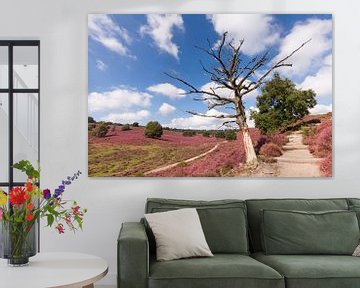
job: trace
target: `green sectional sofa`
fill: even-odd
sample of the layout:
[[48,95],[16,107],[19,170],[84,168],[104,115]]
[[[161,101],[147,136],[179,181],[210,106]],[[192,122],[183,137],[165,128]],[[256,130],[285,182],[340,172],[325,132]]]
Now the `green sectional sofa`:
[[[197,209],[206,239],[214,257],[184,259],[160,262],[155,260],[156,246],[154,237],[144,220],[136,223],[123,223],[118,240],[118,288],[267,288],[360,288],[360,257],[350,256],[359,241],[359,224],[357,218],[360,213],[360,199],[268,199],[238,200],[195,201],[189,200],[147,199],[145,213],[153,213],[191,207]],[[324,229],[338,229],[345,232],[335,233],[333,237],[322,237]],[[319,225],[319,229],[311,230],[314,225]]]

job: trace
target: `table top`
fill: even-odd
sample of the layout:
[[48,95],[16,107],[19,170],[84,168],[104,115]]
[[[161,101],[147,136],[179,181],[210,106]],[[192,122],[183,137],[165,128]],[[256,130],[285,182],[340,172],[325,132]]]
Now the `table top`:
[[11,267],[7,266],[7,260],[3,259],[0,260],[0,288],[46,288],[51,287],[75,288],[89,285],[103,278],[108,273],[108,265],[105,260],[96,256],[84,254],[63,252],[65,253],[56,252],[58,253],[39,253],[35,256],[30,258],[29,265],[21,267]]

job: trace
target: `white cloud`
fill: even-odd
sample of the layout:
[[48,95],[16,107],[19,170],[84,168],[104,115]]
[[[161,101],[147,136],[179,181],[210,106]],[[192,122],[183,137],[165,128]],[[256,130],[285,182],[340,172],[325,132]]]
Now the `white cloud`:
[[90,38],[100,43],[105,47],[110,50],[122,56],[128,56],[133,57],[130,52],[126,45],[126,44],[130,44],[132,40],[125,28],[121,27],[116,23],[112,19],[109,15],[101,14],[90,14],[88,17],[88,31]]
[[107,69],[108,65],[103,62],[102,60],[98,59],[96,61],[96,66],[99,70],[104,71]]
[[316,93],[316,97],[332,97],[332,54],[331,54],[323,58],[323,66],[313,75],[308,75],[301,84],[296,85],[300,88],[305,90],[308,89],[313,89]]
[[243,52],[248,55],[254,55],[265,50],[275,44],[278,40],[280,36],[279,28],[272,16],[260,14],[214,14],[206,16],[212,23],[216,32],[222,36],[224,32],[228,32],[230,37],[237,41],[245,39],[242,49]]
[[[210,89],[214,89],[214,90],[219,96],[230,99],[233,98],[233,91],[227,88],[222,88],[218,87],[221,86],[215,82],[209,82],[200,87],[200,90],[212,93],[212,90]],[[205,94],[203,94],[203,98],[205,99],[212,98],[212,96]],[[210,99],[209,101],[211,101]]]
[[250,116],[252,115],[250,115],[252,111],[257,111],[258,113],[259,109],[257,107],[251,106],[250,108],[245,111],[246,117],[246,121],[247,123],[249,128],[253,128],[255,127],[255,123],[253,119],[249,119],[251,118]]
[[181,15],[175,14],[147,14],[147,25],[140,26],[140,35],[149,35],[153,40],[155,45],[161,50],[173,56],[177,59],[179,58],[179,48],[173,41],[173,31],[175,27],[181,30],[184,30],[183,20]]
[[282,39],[279,50],[279,54],[273,59],[276,61],[288,55],[306,41],[310,39],[312,40],[304,46],[301,50],[297,51],[287,62],[293,64],[293,66],[287,69],[282,70],[285,75],[306,75],[309,71],[309,69],[317,69],[322,65],[324,56],[327,55],[332,48],[332,20],[311,19],[295,24],[289,34]]
[[325,114],[329,112],[332,112],[332,104],[326,105],[318,104],[313,108],[309,109],[310,114]]
[[145,119],[150,116],[150,112],[146,110],[142,110],[135,112],[115,113],[111,113],[100,119],[103,121],[110,121],[114,123],[125,123],[138,122]]
[[171,99],[180,99],[186,97],[186,95],[184,94],[186,91],[175,86],[169,83],[161,83],[159,84],[153,85],[147,88],[147,90],[152,92],[157,93],[170,98]]
[[148,108],[151,104],[151,100],[152,96],[150,94],[133,90],[122,88],[118,88],[111,91],[99,92],[93,92],[88,95],[89,112],[97,112],[113,110],[126,110],[134,106]]
[[176,109],[175,107],[167,103],[163,103],[160,107],[159,109],[159,113],[164,116],[168,115],[174,112]]
[[[208,117],[204,117],[196,115],[191,115],[193,116],[175,118],[170,121],[170,123],[164,124],[164,126],[173,128],[186,129],[204,129],[213,130],[217,129],[221,126],[224,121],[230,120],[232,120],[227,118],[223,119],[220,119]],[[215,109],[211,109],[205,113],[205,115],[210,116],[225,114]]]
[[314,75],[307,76],[302,83],[298,85],[298,87],[305,90],[308,89],[312,89],[316,92],[316,96],[319,97],[332,97],[332,67],[330,66],[324,66]]

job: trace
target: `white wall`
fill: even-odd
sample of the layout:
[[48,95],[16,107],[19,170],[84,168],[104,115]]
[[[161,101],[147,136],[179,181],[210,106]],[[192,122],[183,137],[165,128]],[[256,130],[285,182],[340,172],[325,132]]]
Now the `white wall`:
[[[79,169],[84,172],[80,180],[69,189],[67,197],[76,199],[89,210],[85,223],[84,232],[74,235],[70,233],[60,236],[48,229],[42,229],[42,241],[41,246],[43,251],[76,251],[96,254],[105,258],[110,264],[109,276],[102,283],[115,284],[116,274],[116,240],[121,223],[125,221],[137,221],[143,213],[146,197],[188,198],[195,199],[281,197],[359,197],[360,175],[359,171],[360,155],[360,115],[359,111],[360,103],[359,69],[360,61],[360,42],[358,30],[360,26],[360,3],[354,0],[331,1],[299,0],[254,0],[250,1],[232,0],[173,1],[169,0],[88,0],[84,1],[64,0],[53,1],[45,0],[1,0],[0,9],[0,39],[41,39],[41,157],[43,186],[54,187],[65,176]],[[97,12],[128,13],[166,12],[186,13],[247,12],[270,12],[334,13],[335,34],[334,57],[334,80],[335,93],[334,97],[335,171],[333,179],[323,180],[235,179],[91,179],[86,177],[87,167],[87,14]]]

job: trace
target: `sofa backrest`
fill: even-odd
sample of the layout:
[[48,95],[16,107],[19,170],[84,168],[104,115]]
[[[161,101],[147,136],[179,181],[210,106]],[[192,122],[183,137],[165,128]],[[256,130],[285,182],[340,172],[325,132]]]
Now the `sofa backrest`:
[[250,248],[252,252],[262,251],[261,238],[261,231],[260,227],[261,223],[261,215],[260,211],[266,209],[292,210],[305,211],[320,211],[343,210],[348,210],[348,199],[255,199],[253,200],[246,200],[246,204],[247,208],[249,229],[250,243]]
[[[183,200],[151,198],[147,200],[145,212],[148,213],[153,213],[162,212],[184,208],[196,208],[198,212],[206,240],[210,248],[213,253],[225,253],[248,254],[249,250],[247,227],[247,217],[245,201],[241,200],[225,200],[205,201]],[[154,238],[151,231],[147,226],[147,231],[151,249],[152,253],[155,247]]]

